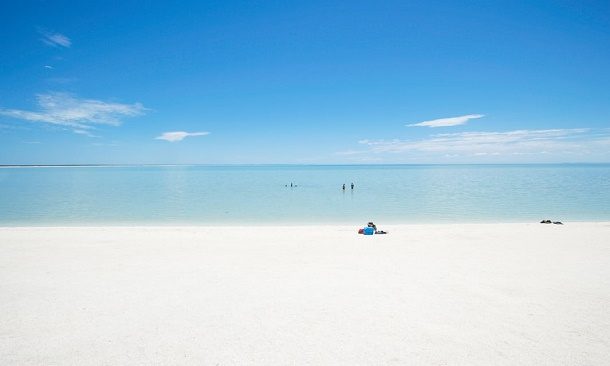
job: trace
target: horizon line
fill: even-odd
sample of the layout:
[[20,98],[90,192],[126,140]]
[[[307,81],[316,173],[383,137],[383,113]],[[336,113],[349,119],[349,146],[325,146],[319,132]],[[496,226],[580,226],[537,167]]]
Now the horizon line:
[[193,166],[448,166],[452,165],[456,166],[465,165],[608,165],[610,162],[566,162],[544,163],[528,162],[530,163],[179,163],[175,164],[171,163],[138,163],[116,164],[110,163],[88,164],[0,164],[0,168],[12,168],[27,167],[31,168],[38,167],[130,167],[146,166],[150,167]]

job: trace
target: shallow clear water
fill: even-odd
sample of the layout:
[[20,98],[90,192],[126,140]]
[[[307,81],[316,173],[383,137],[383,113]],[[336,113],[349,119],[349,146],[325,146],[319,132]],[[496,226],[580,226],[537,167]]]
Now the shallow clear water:
[[[0,168],[0,225],[126,225],[225,224],[348,223],[361,224],[371,220],[382,223],[537,221],[543,218],[566,221],[610,221],[610,165],[443,165],[279,166],[169,166]],[[351,182],[356,183],[353,192],[349,186]],[[345,192],[340,188],[344,182],[347,187]],[[290,189],[290,182],[298,185]]]

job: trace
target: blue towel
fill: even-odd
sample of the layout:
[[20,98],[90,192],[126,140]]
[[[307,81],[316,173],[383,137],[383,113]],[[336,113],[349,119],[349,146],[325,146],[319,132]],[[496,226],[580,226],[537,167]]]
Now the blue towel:
[[373,235],[374,233],[374,228],[372,227],[365,227],[364,230],[364,235]]

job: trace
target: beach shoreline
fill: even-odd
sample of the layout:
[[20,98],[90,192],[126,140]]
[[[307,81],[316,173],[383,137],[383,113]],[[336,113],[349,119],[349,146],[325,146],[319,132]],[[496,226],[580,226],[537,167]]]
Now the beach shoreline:
[[358,236],[359,225],[132,226],[0,227],[0,355],[4,365],[97,364],[191,364],[214,365],[352,364],[550,365],[573,364],[604,365],[610,363],[610,316],[610,221],[598,222],[566,222],[562,225],[531,223],[377,224],[388,235]]
[[[361,227],[366,226],[367,220],[361,222],[345,221],[322,221],[318,222],[312,221],[303,222],[281,221],[272,222],[268,221],[244,221],[209,223],[186,222],[182,223],[171,222],[166,224],[155,222],[140,222],[112,223],[96,222],[74,223],[58,223],[6,224],[0,224],[0,230],[7,231],[25,229],[33,229],[37,230],[46,229],[144,229],[158,228],[167,229],[181,229],[185,228],[200,229],[226,229],[285,228],[325,228],[337,230],[352,229],[356,230]],[[610,225],[610,220],[557,220],[553,218],[542,217],[537,221],[519,220],[473,220],[455,221],[451,220],[445,221],[411,221],[407,224],[400,220],[394,221],[390,220],[376,221],[385,228],[389,227],[401,229],[412,227],[428,227],[469,226],[510,225],[538,225],[559,226],[555,224],[543,224],[539,221],[548,219],[554,222],[559,221],[563,225],[579,226],[584,225]]]

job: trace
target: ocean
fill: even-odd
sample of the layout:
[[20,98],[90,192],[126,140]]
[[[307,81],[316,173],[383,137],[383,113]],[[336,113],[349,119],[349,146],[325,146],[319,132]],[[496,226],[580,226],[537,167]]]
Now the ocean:
[[610,164],[559,164],[555,165],[254,165],[224,166],[204,165],[182,166],[87,166],[47,167],[0,167],[0,226],[169,225],[246,225],[331,224],[335,223],[361,225],[371,220],[381,224],[416,223],[517,222],[537,222],[543,219],[564,221],[610,221]]

